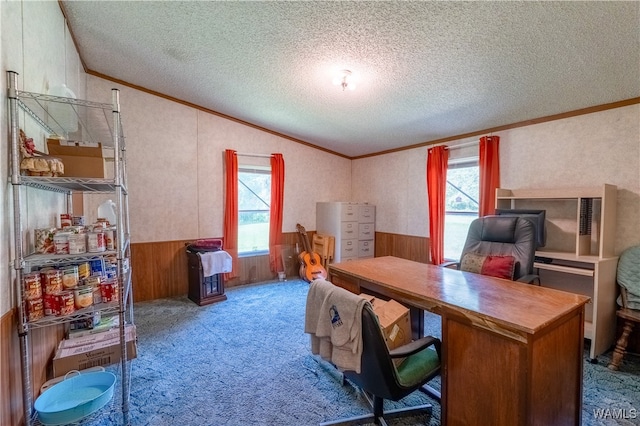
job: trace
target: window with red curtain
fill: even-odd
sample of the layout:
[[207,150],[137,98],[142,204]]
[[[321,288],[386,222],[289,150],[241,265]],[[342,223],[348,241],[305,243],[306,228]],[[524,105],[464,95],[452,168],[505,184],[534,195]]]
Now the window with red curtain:
[[236,151],[232,150],[225,150],[225,208],[223,234],[224,240],[224,250],[230,254],[232,258],[232,272],[225,274],[225,279],[231,279],[239,276],[238,251],[238,161]]
[[479,217],[495,214],[495,206],[496,190],[500,185],[499,150],[499,136],[485,136],[480,138],[479,151]]
[[430,252],[432,263],[436,265],[443,263],[444,259],[444,236],[446,180],[449,153],[446,146],[439,146],[428,149],[426,180],[427,179],[428,200],[430,241]]
[[284,271],[284,264],[281,253],[282,243],[283,204],[284,196],[285,167],[282,154],[272,154],[271,160],[271,194],[270,213],[269,236],[269,252],[270,268],[272,272]]

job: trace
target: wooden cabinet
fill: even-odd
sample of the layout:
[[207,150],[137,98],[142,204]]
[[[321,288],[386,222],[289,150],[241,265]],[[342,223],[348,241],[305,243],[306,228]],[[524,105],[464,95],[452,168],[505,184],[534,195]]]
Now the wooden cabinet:
[[616,271],[618,258],[614,252],[617,194],[617,186],[608,184],[598,187],[555,189],[497,189],[496,208],[511,209],[544,209],[546,213],[546,226],[547,234],[546,245],[537,251],[535,265],[540,275],[542,285],[588,296],[592,298],[585,311],[585,337],[590,340],[590,357],[593,361],[601,354],[609,349],[615,340],[616,308]]
[[361,258],[373,257],[375,252],[374,242],[375,238],[375,206],[364,203],[342,202],[318,202],[316,208],[316,231],[321,234],[335,237],[335,245],[334,262],[346,261]]
[[221,273],[206,277],[204,275],[201,259],[198,253],[187,250],[188,272],[188,278],[189,282],[188,291],[188,298],[200,306],[207,305],[216,302],[226,300],[227,296],[224,293],[224,275]]

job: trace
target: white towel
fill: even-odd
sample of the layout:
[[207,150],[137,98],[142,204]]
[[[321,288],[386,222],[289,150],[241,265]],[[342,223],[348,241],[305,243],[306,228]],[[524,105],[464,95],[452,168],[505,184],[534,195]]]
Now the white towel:
[[232,257],[225,251],[219,250],[221,251],[198,253],[203,269],[203,276],[208,277],[220,273],[228,273],[232,271]]
[[318,354],[324,359],[331,362],[341,369],[355,371],[360,374],[362,350],[362,309],[367,301],[363,298],[324,280],[314,280],[311,284],[307,298],[305,325],[305,332],[311,334],[311,349],[313,354]]

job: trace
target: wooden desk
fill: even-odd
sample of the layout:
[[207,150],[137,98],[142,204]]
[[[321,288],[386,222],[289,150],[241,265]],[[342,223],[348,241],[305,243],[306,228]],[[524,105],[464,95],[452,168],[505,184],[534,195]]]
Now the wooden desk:
[[[517,425],[580,425],[582,406],[583,332],[584,306],[588,297],[546,288],[473,274],[392,257],[379,257],[329,265],[330,281],[355,293],[364,291],[392,298],[413,308],[412,315],[422,315],[425,309],[440,315],[442,319],[442,425],[512,426]],[[422,323],[414,318],[413,325],[419,327]]]

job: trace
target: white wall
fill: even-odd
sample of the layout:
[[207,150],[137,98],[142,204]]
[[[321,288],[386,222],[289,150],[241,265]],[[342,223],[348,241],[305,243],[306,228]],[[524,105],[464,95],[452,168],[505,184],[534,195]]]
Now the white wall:
[[[605,183],[618,185],[616,244],[617,253],[632,245],[640,243],[640,131],[640,104],[600,112],[513,129],[498,133],[501,138],[501,186],[507,188],[542,188],[599,186]],[[428,236],[428,220],[426,186],[426,163],[427,147],[413,149],[353,161],[353,194],[355,199],[368,201],[378,206],[376,227],[378,231],[419,236]],[[469,139],[450,142],[449,146],[468,142]]]
[[[6,70],[19,72],[18,89],[31,92],[47,93],[50,88],[65,84],[79,96],[85,95],[85,81],[84,74],[81,70],[80,60],[72,42],[57,2],[50,1],[36,2],[4,1],[0,2],[0,14],[2,33],[0,48],[0,61],[2,73],[0,88],[3,94],[3,100],[0,104],[0,129],[3,136],[0,146],[0,176],[5,177],[0,188],[0,204],[2,211],[2,222],[0,222],[0,315],[6,313],[14,304],[15,297],[12,282],[14,278],[13,262],[13,194],[9,180],[10,172],[6,101],[7,83]],[[25,244],[31,244],[32,229],[56,225],[57,214],[65,209],[65,197],[56,194],[31,190],[25,193],[22,218]],[[43,150],[45,136],[37,124],[21,113],[20,127],[35,141],[38,149]]]
[[[223,149],[233,149],[241,153],[261,154],[282,153],[285,161],[285,178],[283,232],[295,232],[297,223],[301,223],[311,229],[315,228],[315,201],[337,198],[346,200],[351,198],[351,161],[205,112],[124,86],[118,86],[108,81],[89,76],[88,89],[91,98],[100,102],[109,102],[111,87],[119,88],[127,151],[127,166],[130,200],[131,240],[135,243],[223,236],[224,178]],[[87,204],[88,216],[96,209],[97,200]],[[240,156],[239,161],[248,160]]]
[[615,250],[617,254],[629,246],[640,243],[640,158],[640,104],[509,130],[501,134],[501,179],[503,188],[593,187],[608,183],[618,186],[616,236]]

